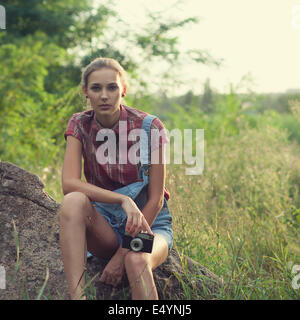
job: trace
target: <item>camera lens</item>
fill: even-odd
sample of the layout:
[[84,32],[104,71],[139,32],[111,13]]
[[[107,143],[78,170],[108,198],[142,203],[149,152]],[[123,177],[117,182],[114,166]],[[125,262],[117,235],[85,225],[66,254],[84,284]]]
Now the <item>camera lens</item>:
[[133,238],[135,239],[131,240],[130,244],[131,250],[135,251],[137,252],[142,250],[143,246],[143,241],[139,238]]

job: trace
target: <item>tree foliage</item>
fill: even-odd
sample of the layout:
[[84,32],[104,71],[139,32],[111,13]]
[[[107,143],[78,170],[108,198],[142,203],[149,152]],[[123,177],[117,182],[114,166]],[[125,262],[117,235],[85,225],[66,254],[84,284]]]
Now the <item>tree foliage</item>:
[[[25,0],[5,0],[0,3],[6,8],[7,22],[7,29],[0,32],[0,156],[1,160],[11,161],[28,169],[41,168],[51,165],[61,158],[64,151],[64,140],[63,135],[68,120],[72,114],[83,110],[84,106],[79,85],[82,68],[97,56],[105,56],[117,59],[129,73],[131,79],[135,80],[134,85],[144,94],[147,83],[147,72],[151,71],[152,64],[159,59],[165,62],[167,69],[161,73],[160,82],[166,86],[175,82],[170,71],[175,64],[179,67],[183,57],[189,53],[180,51],[176,31],[198,21],[195,17],[183,19],[166,18],[163,12],[150,12],[144,30],[133,30],[120,20],[110,1],[95,2],[90,0]],[[125,45],[119,46],[120,41],[125,39]],[[114,23],[110,24],[113,18]]]
[[210,81],[211,80],[207,79],[204,85],[204,90],[201,102],[201,108],[202,108],[204,112],[211,113],[215,110],[214,109],[215,104],[213,91],[210,85]]
[[34,0],[6,0],[2,2],[6,10],[8,25],[8,30],[7,37],[2,41],[12,42],[17,38],[24,37],[31,35],[38,31],[42,32],[49,36],[48,41],[53,42],[63,48],[71,48],[77,45],[85,45],[90,41],[92,36],[99,35],[103,32],[107,19],[115,13],[105,5],[100,5],[97,10],[93,10],[92,0],[69,0],[65,1],[59,0],[44,1]]

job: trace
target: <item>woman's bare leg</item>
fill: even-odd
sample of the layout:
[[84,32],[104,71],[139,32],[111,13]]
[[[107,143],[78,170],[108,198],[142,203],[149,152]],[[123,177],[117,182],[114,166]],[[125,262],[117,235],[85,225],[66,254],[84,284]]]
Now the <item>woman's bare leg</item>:
[[142,252],[136,252],[132,251],[128,252],[125,258],[125,266],[127,275],[130,285],[132,293],[132,300],[157,300],[158,298],[157,290],[154,282],[153,275],[152,271],[158,266],[166,260],[168,253],[168,247],[167,243],[163,237],[159,234],[155,234],[153,249],[151,254]]
[[118,243],[116,235],[103,216],[97,212],[86,195],[79,192],[71,192],[65,196],[62,202],[60,210],[60,244],[63,263],[70,294],[72,299],[80,299],[85,298],[83,290],[85,283],[84,273],[86,268],[86,250],[100,257],[105,258],[109,257],[115,252],[118,247]]

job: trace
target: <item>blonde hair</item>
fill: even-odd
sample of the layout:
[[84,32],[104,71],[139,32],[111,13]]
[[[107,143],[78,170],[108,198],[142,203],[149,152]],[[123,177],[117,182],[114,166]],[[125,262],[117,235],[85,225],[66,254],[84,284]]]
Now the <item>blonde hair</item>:
[[99,57],[95,59],[88,65],[83,69],[81,81],[81,86],[84,86],[87,90],[88,84],[88,78],[91,73],[102,68],[110,68],[118,72],[122,84],[124,88],[128,88],[127,74],[123,67],[121,66],[117,60],[110,58],[103,57]]

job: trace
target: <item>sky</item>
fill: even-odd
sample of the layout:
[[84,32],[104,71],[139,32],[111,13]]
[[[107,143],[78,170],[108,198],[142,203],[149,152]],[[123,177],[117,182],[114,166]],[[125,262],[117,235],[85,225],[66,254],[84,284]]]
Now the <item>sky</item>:
[[[208,51],[213,57],[224,60],[223,66],[219,69],[202,65],[185,65],[182,76],[190,81],[188,85],[196,94],[202,91],[204,81],[209,77],[211,86],[219,92],[228,92],[231,84],[240,92],[246,92],[250,89],[256,92],[284,92],[289,89],[300,89],[300,0],[184,0],[177,6],[172,5],[178,1],[172,0],[118,0],[114,7],[122,19],[137,28],[143,26],[146,20],[145,9],[152,10],[164,10],[166,17],[183,18],[194,16],[199,17],[199,22],[193,25],[189,25],[177,33],[182,50],[195,49],[203,49]],[[245,76],[252,81],[240,82]],[[183,87],[183,92],[187,89]]]

